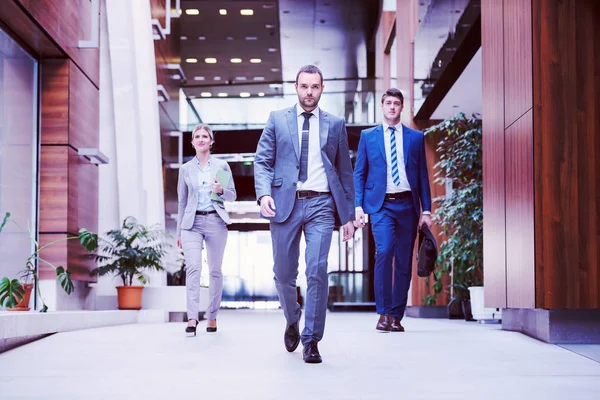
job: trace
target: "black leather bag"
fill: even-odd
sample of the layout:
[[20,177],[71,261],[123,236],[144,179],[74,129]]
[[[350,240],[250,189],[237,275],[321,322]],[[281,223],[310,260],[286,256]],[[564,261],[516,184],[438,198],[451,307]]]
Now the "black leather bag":
[[428,277],[435,268],[435,265],[438,253],[437,245],[434,237],[427,225],[423,224],[419,229],[418,248],[417,258],[418,264],[417,273],[419,277]]

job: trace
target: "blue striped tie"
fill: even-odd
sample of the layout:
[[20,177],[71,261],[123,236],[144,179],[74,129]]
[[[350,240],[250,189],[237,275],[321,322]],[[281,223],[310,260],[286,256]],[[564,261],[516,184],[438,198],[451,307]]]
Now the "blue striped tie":
[[307,180],[308,166],[309,140],[309,127],[310,129],[309,121],[310,117],[314,114],[306,112],[301,113],[305,119],[303,123],[302,130],[302,137],[300,157],[299,181],[303,183]]
[[395,133],[396,129],[393,125],[389,127],[390,132],[391,154],[391,174],[393,179],[393,183],[397,186],[401,185],[400,184],[400,179],[399,174],[397,154],[396,137]]

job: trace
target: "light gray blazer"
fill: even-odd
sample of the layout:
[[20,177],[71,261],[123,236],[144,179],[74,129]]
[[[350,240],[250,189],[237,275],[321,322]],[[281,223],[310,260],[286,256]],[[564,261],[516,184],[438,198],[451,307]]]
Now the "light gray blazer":
[[[296,106],[282,110],[271,112],[258,144],[254,164],[255,188],[258,202],[262,196],[268,195],[273,198],[276,208],[276,215],[268,220],[280,223],[285,221],[290,215],[295,202],[296,189],[299,173],[299,144]],[[331,193],[336,207],[336,225],[342,225],[355,219],[355,194],[353,173],[348,144],[348,139],[344,120],[320,110],[319,125],[321,155]]]
[[[181,166],[179,170],[178,185],[177,189],[178,197],[177,236],[180,236],[181,229],[190,230],[193,225],[198,202],[198,190],[197,161],[195,157]],[[225,170],[231,174],[231,170],[227,162],[211,155],[210,160],[211,167],[210,168],[211,177],[214,179],[218,170]],[[235,201],[236,197],[236,192],[232,176],[228,188],[223,188],[224,192],[220,197],[226,201]],[[213,200],[212,203],[219,216],[228,224],[232,223],[223,203]]]

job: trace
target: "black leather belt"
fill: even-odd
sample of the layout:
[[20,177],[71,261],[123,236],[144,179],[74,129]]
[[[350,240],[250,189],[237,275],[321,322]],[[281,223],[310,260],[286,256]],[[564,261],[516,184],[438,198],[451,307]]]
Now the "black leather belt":
[[299,199],[306,199],[316,197],[322,195],[329,194],[329,192],[320,192],[309,190],[299,190],[297,191],[296,192],[296,198]]
[[210,214],[217,213],[216,210],[212,210],[210,211],[196,211],[196,215],[208,215]]
[[403,191],[405,192],[393,193],[386,193],[385,196],[385,200],[394,200],[412,197],[411,191]]

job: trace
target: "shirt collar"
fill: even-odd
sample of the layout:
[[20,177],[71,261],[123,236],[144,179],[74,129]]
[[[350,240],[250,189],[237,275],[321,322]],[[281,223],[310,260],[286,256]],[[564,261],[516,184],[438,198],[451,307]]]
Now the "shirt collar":
[[[398,123],[398,124],[394,126],[396,130],[396,132],[402,132],[403,127],[402,124],[403,123]],[[387,132],[389,127],[391,126],[384,122],[383,121],[382,125],[384,133]]]
[[[301,105],[297,103],[296,105],[297,117],[300,117],[305,110],[301,107]],[[313,110],[311,112],[315,118],[319,119],[320,110],[318,106]]]
[[[197,157],[194,156],[194,158],[196,162],[197,167],[200,168],[201,168],[200,162],[197,158]],[[206,168],[210,167],[211,163],[211,160],[210,157],[206,165]]]

